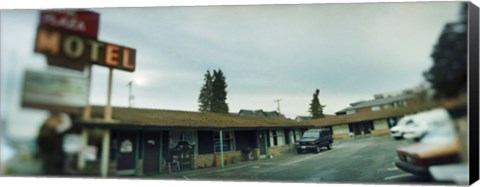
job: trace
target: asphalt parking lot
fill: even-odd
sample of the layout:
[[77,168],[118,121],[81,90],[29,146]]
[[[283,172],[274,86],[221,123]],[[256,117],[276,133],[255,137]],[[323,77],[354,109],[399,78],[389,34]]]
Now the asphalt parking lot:
[[335,142],[332,150],[323,149],[320,153],[308,153],[298,154],[293,152],[273,158],[254,161],[249,161],[231,165],[227,165],[224,169],[214,168],[194,170],[176,173],[158,175],[154,176],[144,176],[148,178],[184,180],[235,181],[261,181],[284,182],[321,183],[381,183],[436,184],[440,184],[427,178],[417,177],[396,168],[393,162],[396,158],[396,148],[405,146],[414,143],[408,140],[395,140],[389,136],[384,136],[378,137],[372,136],[364,137],[340,141]]

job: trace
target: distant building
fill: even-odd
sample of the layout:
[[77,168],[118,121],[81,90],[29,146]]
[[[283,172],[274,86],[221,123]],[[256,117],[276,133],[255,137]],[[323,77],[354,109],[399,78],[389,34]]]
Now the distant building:
[[415,105],[420,102],[419,98],[415,95],[411,94],[403,94],[401,95],[385,97],[376,95],[375,99],[366,101],[361,101],[350,104],[350,107],[348,107],[335,113],[337,115],[345,115],[366,112],[370,112],[382,110],[392,108],[401,108],[407,106]]
[[422,84],[418,86],[410,89],[406,89],[399,91],[393,92],[389,92],[374,94],[372,100],[361,101],[350,103],[350,106],[335,113],[337,115],[345,115],[366,112],[371,112],[376,111],[393,108],[402,108],[408,106],[412,106],[417,105],[426,101],[432,95],[432,91],[430,87],[426,84]]
[[297,116],[295,119],[295,121],[301,122],[302,121],[310,120],[312,117],[310,116]]
[[256,116],[273,117],[281,117],[285,118],[285,116],[281,114],[276,111],[264,111],[260,109],[261,110],[251,110],[241,109],[238,114],[240,116]]
[[348,107],[335,113],[336,116],[306,121],[302,123],[312,124],[321,127],[332,127],[334,138],[347,138],[351,136],[366,135],[372,134],[375,135],[384,135],[390,133],[389,129],[395,125],[399,118],[406,115],[421,111],[427,110],[440,105],[435,103],[427,102],[430,89],[425,84],[411,89],[406,89],[401,91],[375,94],[372,100],[354,102]]

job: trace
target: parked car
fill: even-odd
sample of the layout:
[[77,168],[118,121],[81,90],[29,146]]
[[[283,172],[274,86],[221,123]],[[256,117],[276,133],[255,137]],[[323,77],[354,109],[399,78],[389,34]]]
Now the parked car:
[[312,150],[316,152],[316,153],[320,152],[322,147],[327,147],[325,148],[330,149],[332,148],[333,140],[331,131],[328,129],[321,128],[319,129],[310,129],[304,132],[304,133],[301,139],[297,142],[296,147],[297,153],[301,153],[304,151],[308,150]]
[[399,121],[398,121],[396,126],[395,126],[390,129],[391,135],[393,138],[398,139],[403,139],[404,132],[405,128],[409,125],[413,125],[411,124],[414,123],[413,118],[414,117],[410,115],[402,117]]
[[417,141],[421,139],[430,129],[439,127],[448,126],[452,126],[453,122],[451,119],[447,110],[443,108],[437,108],[424,112],[418,113],[412,116],[411,121],[408,125],[403,128],[403,137],[407,139],[412,139]]
[[397,150],[397,155],[398,159],[395,161],[395,165],[399,168],[407,172],[420,176],[430,176],[429,167],[439,165],[458,163],[460,162],[460,157],[459,146],[453,125],[449,126],[444,126],[431,129],[420,141],[420,142],[410,146],[399,148]]

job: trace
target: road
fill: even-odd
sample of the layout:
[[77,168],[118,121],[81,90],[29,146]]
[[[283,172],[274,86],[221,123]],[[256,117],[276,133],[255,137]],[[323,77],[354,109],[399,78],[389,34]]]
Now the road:
[[419,178],[396,168],[393,163],[396,157],[395,149],[413,143],[407,140],[397,141],[388,136],[377,137],[371,136],[335,142],[332,150],[323,150],[319,153],[305,153],[301,154],[291,153],[265,160],[251,161],[241,163],[233,165],[228,165],[223,169],[216,168],[195,170],[156,176],[146,176],[150,178],[196,180],[202,180],[245,181],[259,181],[321,183],[329,182],[354,183],[406,183],[410,184],[419,183],[440,184],[425,178]]

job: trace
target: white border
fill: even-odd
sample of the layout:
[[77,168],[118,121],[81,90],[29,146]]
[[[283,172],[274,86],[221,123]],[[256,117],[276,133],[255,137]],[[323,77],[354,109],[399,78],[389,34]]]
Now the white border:
[[[249,5],[272,4],[301,4],[324,3],[363,3],[386,2],[433,2],[422,0],[385,1],[373,0],[275,0],[234,0],[230,1],[218,0],[205,0],[201,1],[195,0],[165,0],[161,1],[155,0],[114,0],[87,0],[77,1],[45,0],[39,1],[31,0],[16,0],[12,1],[3,1],[0,5],[0,9],[38,9],[61,8],[92,8],[115,7],[144,7],[167,6],[195,6],[218,5]],[[163,186],[167,187],[174,186],[206,186],[210,187],[217,186],[240,187],[263,186],[288,187],[301,185],[305,187],[310,186],[400,186],[400,185],[354,184],[336,184],[286,183],[256,182],[218,182],[196,181],[194,183],[186,181],[133,180],[125,179],[108,179],[110,180],[94,179],[62,178],[29,177],[0,177],[0,183],[3,186],[47,186],[52,187],[56,186],[69,187],[74,187],[78,186],[85,187],[102,185],[103,186],[127,187],[136,186]],[[480,0],[472,0],[473,4],[480,5]],[[449,0],[435,0],[435,2],[447,1]],[[410,184],[401,186],[420,186]]]

